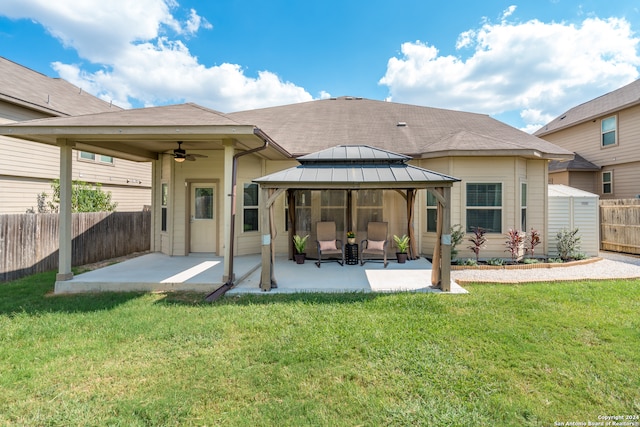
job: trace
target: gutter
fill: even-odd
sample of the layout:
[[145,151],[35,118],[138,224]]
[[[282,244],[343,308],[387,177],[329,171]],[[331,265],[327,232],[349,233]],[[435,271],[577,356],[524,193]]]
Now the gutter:
[[229,251],[230,255],[229,266],[229,278],[223,285],[205,297],[205,301],[209,302],[213,302],[219,299],[229,290],[234,286],[233,282],[235,277],[234,270],[234,253],[235,231],[236,203],[237,168],[239,158],[243,156],[255,153],[267,149],[270,145],[274,143],[271,138],[258,128],[254,128],[254,134],[263,140],[263,145],[250,150],[244,151],[234,154],[232,166],[232,194],[228,194],[231,198],[231,211]]

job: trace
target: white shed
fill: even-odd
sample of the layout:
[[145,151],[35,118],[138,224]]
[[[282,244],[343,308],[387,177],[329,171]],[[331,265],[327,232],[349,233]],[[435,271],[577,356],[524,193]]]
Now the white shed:
[[599,196],[579,189],[563,185],[556,185],[548,184],[548,191],[548,246],[548,252],[551,257],[558,255],[556,244],[557,240],[556,234],[563,229],[579,229],[578,236],[580,236],[580,251],[588,256],[598,256],[600,243],[599,230]]

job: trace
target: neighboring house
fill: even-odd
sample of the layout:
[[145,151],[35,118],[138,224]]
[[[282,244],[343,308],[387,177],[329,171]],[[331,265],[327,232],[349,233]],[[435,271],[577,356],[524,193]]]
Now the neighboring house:
[[[430,256],[437,247],[448,247],[447,239],[436,240],[437,204],[450,224],[461,224],[468,232],[478,225],[489,230],[487,247],[480,252],[480,258],[505,257],[505,235],[510,228],[524,230],[537,229],[541,236],[547,236],[548,208],[548,161],[573,159],[572,152],[484,115],[348,97],[340,98],[225,114],[191,104],[147,108],[26,122],[0,127],[0,133],[59,147],[61,159],[69,159],[72,151],[65,142],[78,144],[99,154],[120,156],[135,161],[150,161],[153,166],[153,230],[152,251],[181,256],[194,252],[211,252],[224,255],[226,276],[232,272],[231,254],[263,254],[263,271],[271,256],[265,255],[265,245],[272,245],[277,254],[287,254],[290,248],[290,207],[295,209],[296,232],[314,234],[317,220],[336,220],[340,237],[351,229],[364,239],[367,221],[384,221],[389,223],[389,236],[407,233],[407,222],[412,222],[418,253]],[[454,177],[446,183],[401,188],[389,181],[400,182],[397,176],[386,179],[373,175],[377,189],[351,179],[343,158],[339,177],[319,173],[323,165],[316,165],[317,179],[286,184],[286,175],[279,174],[279,187],[268,190],[262,177],[300,165],[294,158],[315,153],[304,161],[312,163],[319,152],[338,146],[365,146],[412,157],[411,165],[445,176]],[[61,235],[61,267],[58,280],[64,280],[71,275],[65,237]],[[266,229],[267,205],[273,205],[273,223],[278,232]],[[460,258],[473,257],[466,238],[458,248]],[[379,172],[359,163],[353,167],[363,174]],[[63,183],[73,173],[72,168],[60,167]],[[554,242],[543,241],[538,253],[543,256]],[[407,204],[415,203],[414,218],[407,219]],[[409,197],[411,188],[417,188],[415,198]],[[179,161],[196,154],[195,161]],[[185,153],[177,150],[179,141]]]
[[[123,110],[85,92],[62,79],[51,78],[0,57],[0,124],[8,124],[36,119],[73,116]],[[0,214],[38,211],[38,194],[46,192],[51,200],[51,181],[59,177],[60,150],[56,147],[4,136],[0,136]],[[118,202],[117,211],[138,211],[151,204],[151,167],[149,163],[137,163],[107,155],[94,154],[89,146],[85,151],[73,150],[73,179],[93,184],[100,183],[104,191],[112,192],[112,201]]]
[[562,114],[534,133],[534,135],[576,153],[575,160],[567,162],[554,162],[550,165],[549,176],[551,183],[567,185],[599,195],[601,199],[633,198],[640,195],[640,114],[640,79],[623,87],[575,107]]

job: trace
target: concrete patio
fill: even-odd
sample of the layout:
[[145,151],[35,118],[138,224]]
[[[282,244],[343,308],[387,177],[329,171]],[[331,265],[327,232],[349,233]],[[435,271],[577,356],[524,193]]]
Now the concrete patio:
[[[260,274],[260,254],[234,257],[234,269],[236,277],[236,286],[229,291],[227,295],[311,292],[442,292],[431,287],[431,265],[425,257],[401,265],[392,259],[385,270],[381,263],[367,262],[364,266],[356,265],[340,266],[337,262],[323,263],[319,269],[311,259],[301,266],[283,257],[276,259],[275,271],[278,287],[266,293],[259,288]],[[143,291],[187,291],[209,293],[223,284],[223,258],[209,254],[194,254],[184,257],[173,257],[157,253],[150,253],[112,265],[76,275],[72,280],[56,282],[55,293],[112,292]],[[467,293],[464,289],[452,281],[450,293]]]

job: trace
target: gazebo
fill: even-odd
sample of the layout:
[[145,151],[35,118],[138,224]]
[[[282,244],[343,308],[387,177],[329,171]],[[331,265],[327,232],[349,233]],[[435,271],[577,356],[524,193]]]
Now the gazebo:
[[[295,190],[345,190],[347,194],[347,223],[351,223],[352,191],[368,189],[394,190],[400,193],[406,201],[407,217],[406,231],[411,243],[409,254],[410,259],[417,258],[417,248],[413,224],[416,190],[427,189],[437,198],[437,239],[439,243],[434,250],[432,277],[432,284],[439,287],[444,291],[450,291],[451,238],[449,234],[451,210],[451,186],[459,179],[408,164],[411,157],[364,145],[341,145],[336,147],[324,150],[297,158],[300,165],[252,180],[260,185],[262,206],[261,228],[262,232],[262,255],[260,288],[264,291],[268,291],[277,285],[274,267],[274,202],[283,192],[288,191],[289,206],[295,206]],[[289,209],[289,243],[296,232],[295,216]]]

